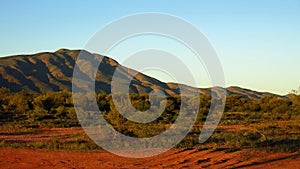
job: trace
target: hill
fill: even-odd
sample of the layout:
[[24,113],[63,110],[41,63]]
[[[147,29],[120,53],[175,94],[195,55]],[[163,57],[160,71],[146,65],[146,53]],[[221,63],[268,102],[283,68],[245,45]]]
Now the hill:
[[[48,52],[39,53],[31,55],[21,55],[5,57],[0,57],[0,87],[4,87],[8,88],[13,92],[17,92],[23,90],[31,92],[43,93],[49,91],[71,91],[72,87],[72,81],[73,71],[77,56],[78,56],[81,50],[75,50],[61,49],[52,53]],[[168,95],[179,94],[180,91],[177,84],[173,83],[165,83],[156,79],[135,71],[135,70],[122,66],[116,61],[108,57],[90,53],[86,51],[86,56],[95,57],[93,56],[102,57],[102,61],[97,73],[96,82],[96,88],[97,92],[107,93],[111,93],[111,82],[113,74],[118,66],[119,66],[121,74],[118,78],[118,82],[129,78],[129,73],[131,72],[137,73],[135,77],[131,82],[130,89],[130,93],[148,93],[155,89],[159,89],[163,91]],[[228,87],[227,91],[229,95],[238,95],[247,99],[257,99],[267,95],[274,96],[276,95],[274,94],[254,91],[237,87]],[[210,88],[196,89],[190,86],[184,85],[184,90],[192,92],[198,90],[200,94],[211,94]],[[89,74],[88,70],[80,72],[87,78],[89,78]],[[212,93],[213,95],[218,93]]]

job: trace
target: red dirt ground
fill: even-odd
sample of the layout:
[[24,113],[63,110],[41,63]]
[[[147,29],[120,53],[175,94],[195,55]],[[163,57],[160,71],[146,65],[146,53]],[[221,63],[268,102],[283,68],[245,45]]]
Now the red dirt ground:
[[215,151],[207,150],[203,151],[174,149],[160,155],[148,158],[140,159],[126,158],[117,156],[109,153],[103,150],[91,151],[54,150],[46,149],[27,149],[23,148],[19,149],[7,148],[0,148],[0,168],[11,169],[47,168],[68,169],[102,168],[256,168],[288,168],[295,169],[300,167],[300,153],[280,153],[252,152],[245,150],[228,153],[221,151]]

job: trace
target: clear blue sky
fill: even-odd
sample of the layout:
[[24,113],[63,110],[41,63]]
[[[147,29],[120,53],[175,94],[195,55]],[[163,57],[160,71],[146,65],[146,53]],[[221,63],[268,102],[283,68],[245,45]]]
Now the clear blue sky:
[[[267,91],[286,95],[291,89],[296,88],[300,85],[300,0],[235,0],[185,1],[181,0],[165,1],[154,0],[150,1],[133,0],[113,2],[109,1],[77,0],[63,0],[59,1],[49,0],[29,0],[25,1],[3,0],[0,3],[0,56],[19,54],[28,54],[43,51],[54,51],[60,48],[67,48],[74,49],[83,48],[88,39],[98,30],[108,23],[123,16],[144,12],[159,12],[168,13],[185,19],[200,29],[213,44],[223,65],[227,86],[235,85],[261,91]],[[118,60],[118,56],[113,57]]]

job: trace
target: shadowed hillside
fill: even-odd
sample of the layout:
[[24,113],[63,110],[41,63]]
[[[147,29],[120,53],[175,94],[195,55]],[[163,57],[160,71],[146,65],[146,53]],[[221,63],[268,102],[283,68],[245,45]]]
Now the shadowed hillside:
[[[43,93],[49,91],[71,91],[73,71],[76,59],[81,51],[79,50],[74,50],[60,49],[53,53],[47,52],[30,55],[20,55],[0,58],[0,87],[4,87],[8,88],[13,92],[17,92],[23,90],[31,92]],[[98,93],[111,93],[111,82],[113,74],[119,65],[121,76],[118,76],[118,81],[122,82],[124,80],[129,78],[130,73],[137,73],[133,80],[131,81],[130,90],[131,93],[148,93],[154,89],[160,89],[168,95],[172,95],[179,94],[180,91],[177,84],[173,83],[165,83],[153,78],[120,65],[118,62],[108,57],[104,57],[97,54],[92,54],[88,52],[84,51],[86,57],[98,57],[103,58],[98,70],[96,80],[96,89]],[[268,95],[272,96],[274,94],[253,91],[236,87],[229,87],[227,91],[229,95],[238,95],[248,99],[257,99]],[[198,90],[200,94],[210,94],[214,95],[209,88],[203,89],[196,89],[192,87],[184,85],[184,91],[191,92]],[[83,81],[90,77],[89,73],[89,69],[80,72],[83,76]],[[81,85],[79,87],[84,89]]]

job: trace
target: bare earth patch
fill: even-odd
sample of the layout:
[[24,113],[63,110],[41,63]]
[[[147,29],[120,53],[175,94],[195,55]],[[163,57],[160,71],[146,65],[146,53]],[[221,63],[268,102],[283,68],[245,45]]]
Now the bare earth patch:
[[300,166],[300,153],[276,153],[256,152],[244,150],[228,153],[221,151],[215,151],[207,150],[203,151],[174,149],[160,155],[148,158],[141,159],[125,158],[117,156],[103,150],[89,151],[60,150],[40,149],[24,149],[2,148],[0,151],[0,168],[12,169],[21,168],[19,169],[38,168],[64,168],[68,169],[74,168],[78,169],[82,168],[292,168],[294,169]]
[[[282,152],[273,153],[261,151],[251,151],[247,149],[238,150],[233,152],[227,152],[220,150],[207,150],[185,149],[173,149],[163,154],[149,158],[137,159],[120,157],[103,150],[65,150],[29,148],[0,148],[0,168],[11,169],[45,168],[55,168],[59,169],[63,168],[67,169],[112,168],[256,168],[254,169],[261,168],[290,168],[294,169],[299,168],[300,162],[300,152],[292,153],[280,153]],[[72,138],[72,135],[84,135],[84,131],[80,127],[76,128],[56,128],[50,129],[46,128],[42,128],[32,133],[21,133],[1,131],[0,140],[14,142],[31,142],[38,141],[45,142],[51,140],[51,138],[56,137],[62,140],[67,140]],[[228,129],[232,129],[232,127],[241,129],[241,126],[232,126]],[[145,152],[153,150],[140,150]]]
[[56,137],[60,138],[61,139],[66,139],[70,138],[70,135],[75,134],[84,134],[84,132],[82,128],[78,127],[74,128],[41,128],[34,132],[30,133],[25,133],[11,132],[1,131],[0,134],[0,140],[9,141],[14,141],[14,142],[18,141],[25,142],[44,141],[49,141],[51,138]]

